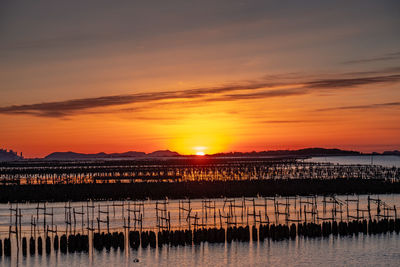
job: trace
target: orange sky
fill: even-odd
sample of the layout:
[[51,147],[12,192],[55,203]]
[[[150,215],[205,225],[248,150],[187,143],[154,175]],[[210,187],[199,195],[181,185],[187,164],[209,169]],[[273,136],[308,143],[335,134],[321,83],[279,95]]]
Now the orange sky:
[[139,151],[149,152],[160,149],[168,149],[186,154],[279,149],[295,149],[307,147],[317,147],[352,149],[368,152],[400,149],[400,35],[398,31],[399,18],[393,10],[399,7],[395,0],[383,3],[369,2],[360,11],[357,4],[337,3],[333,5],[316,1],[313,6],[294,4],[284,11],[279,4],[266,1],[243,3],[230,2],[217,4],[212,1],[190,6],[177,5],[175,9],[168,6],[126,3],[109,7],[106,1],[95,6],[80,4],[81,13],[76,13],[76,5],[65,3],[60,6],[48,2],[44,5],[19,5],[11,1],[1,5],[5,12],[0,29],[0,147],[21,151],[28,157],[40,157],[55,151],[72,151],[85,153]]

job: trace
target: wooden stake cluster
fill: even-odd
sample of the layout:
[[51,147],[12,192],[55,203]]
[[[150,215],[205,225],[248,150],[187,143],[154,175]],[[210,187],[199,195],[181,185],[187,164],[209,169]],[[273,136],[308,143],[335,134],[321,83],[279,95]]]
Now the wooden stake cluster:
[[[20,208],[18,208],[18,204],[17,203],[14,209],[11,203],[9,210],[10,212],[10,216],[9,235],[9,239],[11,238],[11,234],[15,234],[15,235],[17,242],[17,247],[19,250],[19,246],[21,234],[21,219],[22,217]],[[13,224],[12,219],[14,216],[14,222]]]
[[[72,210],[71,204],[72,203],[68,202],[68,206],[66,202],[64,206],[64,215],[66,227],[65,234],[68,235],[68,231],[70,233],[72,233],[72,219],[71,208]],[[68,229],[69,227],[69,231]]]
[[158,231],[168,230],[168,232],[171,228],[171,224],[170,213],[167,209],[168,200],[166,198],[163,202],[156,201],[156,208],[155,206],[156,214],[156,226],[158,229]]
[[134,223],[134,230],[136,230],[139,225],[140,227],[140,231],[142,231],[143,227],[144,209],[144,203],[143,201],[141,202],[134,202],[133,204],[133,208],[131,208],[131,203],[128,203],[128,210],[127,208],[128,214],[128,223],[127,227],[130,228],[131,214],[132,213],[133,213],[133,217],[132,219]]
[[310,214],[311,216],[311,220],[314,224],[315,223],[318,217],[317,200],[316,196],[306,196],[304,201],[302,198],[301,198],[299,202],[300,206],[300,214],[302,214],[302,207],[303,205],[303,210],[304,218],[302,218],[306,223],[308,220],[307,215]]
[[[306,222],[316,223],[334,221],[344,221],[349,222],[353,220],[397,219],[397,211],[396,206],[387,204],[378,197],[368,197],[368,203],[361,203],[359,196],[350,196],[339,198],[335,196],[304,196],[300,197],[276,197],[223,199],[219,201],[208,199],[204,199],[198,202],[188,199],[178,201],[178,208],[179,224],[173,225],[168,199],[152,202],[155,207],[155,214],[149,214],[149,222],[156,222],[155,225],[144,224],[145,214],[145,201],[139,201],[115,202],[95,205],[91,201],[83,204],[73,206],[69,201],[64,204],[65,235],[81,233],[93,231],[109,233],[111,229],[143,230],[155,229],[159,231],[170,230],[178,227],[182,230],[195,230],[211,226],[220,228],[237,227],[245,225],[256,226],[270,224],[272,220],[276,225],[283,224]],[[40,203],[32,207],[34,215],[30,214],[30,225],[30,233],[32,237],[40,236],[57,235],[58,228],[54,218],[57,214],[56,207],[47,207],[47,203]],[[22,214],[25,210],[14,204],[10,204],[9,209],[10,213],[9,236],[14,235],[20,240],[23,231]],[[93,225],[97,220],[97,227]],[[29,222],[25,222],[27,226]]]
[[[109,224],[109,205],[106,205],[106,209],[105,211],[101,209],[101,205],[99,203],[98,206],[98,215],[97,219],[98,225],[98,233],[100,233],[100,227],[101,223],[105,223],[107,228],[107,233],[111,232],[110,231]],[[105,220],[101,219],[101,215],[104,214],[106,215],[106,219]]]
[[184,217],[185,219],[185,220],[188,224],[188,228],[190,228],[191,223],[190,219],[191,219],[190,215],[191,209],[191,201],[190,199],[186,199],[184,200],[179,200],[178,205],[178,210],[179,216],[178,218],[179,222],[179,226],[181,226],[181,222]]
[[213,201],[208,199],[206,200],[202,200],[202,210],[204,211],[204,215],[201,217],[204,218],[205,222],[202,222],[203,225],[208,225],[208,218],[210,214],[212,219],[213,217],[213,225],[216,226],[216,201]]
[[49,225],[47,225],[46,230],[46,235],[47,237],[48,233],[57,234],[57,225],[54,225],[54,210],[52,206],[51,210],[51,214],[50,212],[46,212],[44,213],[44,217],[49,216],[51,216],[51,223],[50,227],[51,226],[50,228]]
[[[88,200],[87,202],[86,208],[87,212],[87,228],[88,232],[91,231],[93,232],[95,230],[94,227],[94,214],[95,206],[92,201],[90,205]],[[91,215],[91,221],[90,218],[90,213]]]

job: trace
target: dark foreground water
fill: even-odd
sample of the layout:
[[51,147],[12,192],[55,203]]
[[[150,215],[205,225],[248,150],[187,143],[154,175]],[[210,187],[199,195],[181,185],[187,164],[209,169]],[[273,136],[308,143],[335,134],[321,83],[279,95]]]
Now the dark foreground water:
[[171,247],[165,246],[160,249],[145,249],[133,250],[129,249],[124,251],[114,250],[99,252],[95,252],[89,254],[81,253],[68,254],[54,253],[48,256],[41,256],[14,258],[0,258],[0,266],[66,266],[70,267],[87,266],[108,266],[189,266],[399,266],[400,260],[400,236],[395,234],[367,235],[360,234],[356,237],[335,237],[311,239],[307,238],[298,238],[294,240],[254,242],[246,243],[234,242],[230,244],[222,244],[218,245],[205,243],[197,246],[185,246]]

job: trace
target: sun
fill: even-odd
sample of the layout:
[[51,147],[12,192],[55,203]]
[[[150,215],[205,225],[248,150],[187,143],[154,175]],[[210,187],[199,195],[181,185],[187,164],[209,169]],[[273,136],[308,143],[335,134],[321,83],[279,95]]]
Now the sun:
[[195,146],[197,147],[193,147],[194,152],[195,150],[195,155],[200,156],[204,156],[205,154],[205,152],[204,151],[208,149],[204,146]]

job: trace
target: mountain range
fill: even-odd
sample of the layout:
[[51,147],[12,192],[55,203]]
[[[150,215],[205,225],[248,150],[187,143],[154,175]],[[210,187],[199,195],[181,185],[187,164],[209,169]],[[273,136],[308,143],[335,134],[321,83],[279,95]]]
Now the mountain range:
[[101,159],[124,158],[142,158],[149,157],[147,158],[160,157],[169,157],[180,156],[179,153],[168,150],[159,150],[147,154],[144,152],[130,151],[122,153],[112,153],[108,154],[103,152],[94,154],[87,154],[72,152],[55,152],[48,155],[43,159],[50,160],[80,160]]
[[[245,152],[236,152],[220,153],[205,155],[209,157],[275,157],[273,156],[282,157],[289,156],[300,157],[323,156],[348,156],[367,155],[357,151],[336,149],[316,148],[303,148],[305,149],[293,150],[277,150]],[[194,157],[194,155],[182,155],[176,152],[168,150],[159,150],[150,153],[131,151],[123,153],[112,153],[108,154],[103,152],[95,154],[86,154],[71,152],[55,152],[48,155],[43,159],[52,160],[76,160],[99,159],[126,158],[146,158],[169,157]],[[398,151],[386,151],[381,154],[383,155],[397,155]],[[374,152],[374,155],[379,154]]]

